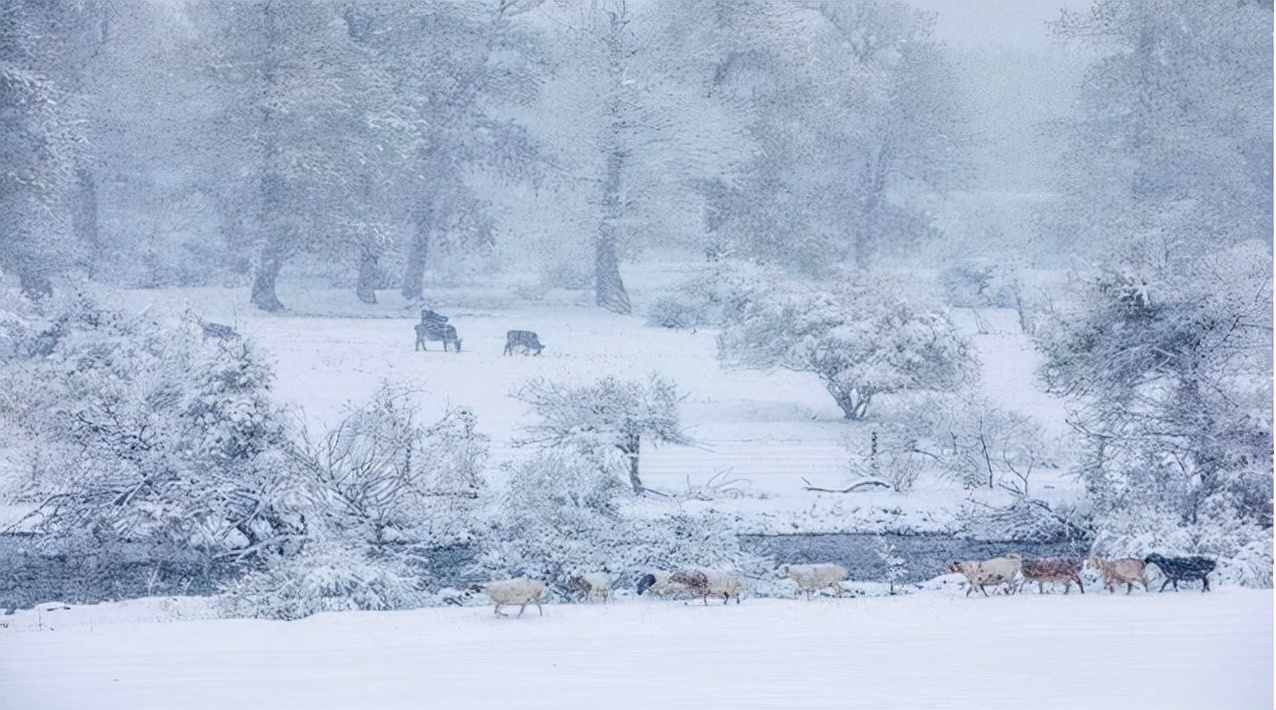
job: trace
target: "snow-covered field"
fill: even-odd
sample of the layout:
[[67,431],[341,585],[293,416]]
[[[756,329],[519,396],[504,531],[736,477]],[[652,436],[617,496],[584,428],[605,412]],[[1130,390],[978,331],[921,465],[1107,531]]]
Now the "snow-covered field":
[[[65,708],[560,708],[573,706],[701,708],[1137,707],[1251,708],[1272,704],[1272,592],[1223,586],[1212,592],[965,597],[950,585],[903,596],[805,601],[749,598],[741,605],[706,607],[628,597],[607,605],[552,605],[519,619],[495,619],[489,606],[446,607],[400,612],[323,614],[295,622],[215,619],[206,599],[151,599],[69,608],[54,603],[0,618],[0,708],[22,710]],[[955,482],[923,477],[911,493],[820,494],[804,490],[804,481],[839,488],[854,479],[845,442],[848,424],[812,374],[725,370],[716,361],[713,331],[673,331],[644,326],[642,280],[636,281],[634,316],[611,315],[566,292],[527,302],[511,296],[439,293],[431,305],[451,317],[465,343],[462,353],[413,352],[411,324],[418,315],[388,293],[376,307],[356,304],[345,291],[280,291],[291,310],[282,316],[259,313],[243,306],[243,293],[227,290],[137,291],[117,296],[116,307],[176,320],[187,303],[209,320],[231,323],[270,354],[278,372],[276,395],[316,425],[334,424],[347,403],[361,403],[383,380],[414,388],[427,419],[460,404],[473,409],[493,448],[488,480],[501,485],[500,463],[519,455],[511,444],[532,414],[509,395],[535,376],[579,382],[609,374],[634,377],[656,370],[688,393],[680,415],[696,446],[644,449],[641,468],[647,484],[677,496],[666,504],[732,513],[743,532],[941,527],[966,494]],[[999,405],[1030,414],[1053,432],[1063,428],[1063,408],[1032,385],[1035,355],[1008,312],[993,312],[963,320],[984,364],[983,394]],[[547,347],[542,357],[502,356],[506,329],[535,329]],[[1075,499],[1076,484],[1056,470],[1044,470],[1033,480],[1037,496]],[[737,493],[704,500],[688,493],[719,476],[736,482]]]
[[[438,419],[448,407],[467,406],[476,413],[479,430],[491,438],[491,458],[485,477],[497,487],[503,482],[502,463],[523,455],[511,445],[535,419],[529,407],[509,396],[536,377],[582,385],[608,375],[636,378],[656,371],[688,395],[679,408],[683,426],[692,446],[643,446],[641,467],[644,484],[678,497],[684,510],[713,509],[733,515],[742,531],[768,533],[900,530],[941,531],[968,494],[957,481],[923,475],[909,495],[869,488],[851,496],[810,492],[804,486],[839,489],[856,480],[852,459],[867,456],[866,433],[859,431],[859,446],[848,446],[852,428],[813,373],[726,369],[717,361],[716,330],[671,330],[646,325],[646,305],[666,287],[679,281],[686,264],[652,262],[632,267],[626,276],[635,305],[633,316],[616,315],[591,305],[588,292],[550,291],[529,300],[505,282],[427,292],[427,302],[454,323],[464,344],[461,353],[443,353],[441,343],[429,343],[430,352],[414,352],[412,327],[419,314],[393,292],[381,292],[379,305],[360,304],[344,289],[281,286],[280,297],[290,308],[285,315],[266,314],[245,305],[243,292],[225,289],[143,290],[119,295],[119,307],[177,321],[187,304],[210,321],[232,324],[269,353],[277,373],[275,397],[302,413],[311,426],[335,425],[348,404],[364,402],[383,381],[413,389],[426,419]],[[1014,311],[989,309],[956,314],[960,328],[974,343],[984,371],[979,393],[998,405],[1030,416],[1055,435],[1065,430],[1063,405],[1035,387],[1032,376],[1039,359],[1028,338],[1018,331]],[[1080,496],[1080,485],[1060,468],[1040,468],[1032,475],[1033,494],[1048,501],[1074,501]],[[506,331],[511,329],[535,330],[546,347],[541,356],[503,356]],[[1000,491],[975,492],[995,503],[1008,501]],[[707,486],[726,484],[711,501],[704,500]]]
[[532,608],[521,618],[497,619],[486,605],[393,612],[323,614],[294,622],[242,620],[172,620],[181,613],[198,615],[198,601],[147,600],[11,615],[0,630],[0,707],[16,710],[143,710],[255,708],[322,710],[417,708],[1075,708],[1267,708],[1273,701],[1272,593],[1268,590],[1224,588],[1211,592],[994,596],[965,598],[952,589],[895,597],[802,600],[750,599],[723,607],[634,598],[608,604],[546,606],[543,618]]

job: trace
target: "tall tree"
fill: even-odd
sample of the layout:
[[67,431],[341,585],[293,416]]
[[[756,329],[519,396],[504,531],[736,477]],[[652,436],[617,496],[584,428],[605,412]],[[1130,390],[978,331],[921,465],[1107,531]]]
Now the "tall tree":
[[83,105],[78,96],[78,79],[86,61],[85,47],[93,45],[93,33],[97,28],[96,8],[91,5],[17,1],[7,4],[0,18],[0,166],[0,265],[18,275],[22,292],[33,298],[47,297],[53,291],[52,277],[72,266],[80,250],[74,240],[77,215],[75,198],[83,145],[77,124],[83,115]]
[[221,113],[213,124],[217,130],[216,155],[205,156],[219,179],[227,182],[220,194],[230,227],[241,229],[256,253],[250,301],[262,310],[275,311],[284,308],[276,293],[277,279],[285,263],[303,249],[314,249],[332,238],[332,219],[349,200],[344,181],[353,173],[357,161],[350,160],[351,106],[347,100],[351,92],[350,56],[337,6],[284,0],[256,3],[214,3],[192,6],[192,20],[204,26],[195,48],[211,82],[207,99],[219,102]]
[[1042,373],[1054,392],[1073,397],[1079,408],[1072,422],[1089,450],[1079,469],[1103,526],[1133,508],[1165,516],[1173,526],[1201,528],[1240,522],[1267,528],[1270,537],[1272,482],[1271,258],[1266,245],[1253,241],[1199,256],[1192,269],[1104,271],[1088,284],[1079,303],[1059,311],[1037,340],[1047,358]]
[[[411,232],[405,248],[401,291],[409,301],[421,298],[424,274],[432,251],[451,247],[482,248],[492,242],[494,225],[484,200],[472,184],[476,174],[493,173],[508,178],[528,177],[535,171],[535,154],[520,125],[502,115],[500,105],[528,103],[536,94],[535,79],[521,54],[525,40],[515,18],[537,4],[523,0],[503,0],[491,5],[472,3],[429,3],[351,6],[344,14],[348,32],[360,53],[370,94],[363,121],[385,137],[372,160],[397,162],[387,166],[378,204],[409,219]],[[378,258],[382,249],[364,239],[359,246],[365,263]]]
[[820,273],[840,263],[868,267],[881,253],[916,243],[931,233],[931,216],[924,207],[933,196],[960,183],[965,171],[965,125],[959,102],[947,77],[949,59],[931,38],[932,17],[902,3],[870,1],[772,7],[758,13],[759,27],[729,30],[739,44],[715,77],[718,90],[747,98],[752,109],[752,134],[761,147],[751,162],[742,188],[714,190],[713,226],[724,248],[794,270]]
[[662,241],[684,242],[698,233],[703,202],[695,188],[707,180],[732,180],[750,146],[741,121],[724,98],[707,91],[712,78],[709,65],[696,55],[683,53],[690,44],[676,32],[700,9],[685,3],[638,7],[619,1],[556,5],[548,18],[560,38],[543,90],[548,100],[543,104],[546,130],[538,136],[563,177],[584,200],[580,227],[588,236],[596,304],[613,312],[628,313],[632,309],[619,269],[623,254],[644,244]]
[[1056,126],[1069,147],[1061,171],[1064,200],[1060,209],[1048,215],[1045,236],[1063,249],[1138,259],[1130,250],[1187,261],[1199,257],[1191,242],[1225,245],[1249,239],[1272,239],[1272,170],[1272,50],[1273,10],[1270,2],[1153,3],[1128,0],[1102,0],[1085,12],[1065,12],[1053,28],[1056,34],[1100,54],[1083,79],[1078,118]]

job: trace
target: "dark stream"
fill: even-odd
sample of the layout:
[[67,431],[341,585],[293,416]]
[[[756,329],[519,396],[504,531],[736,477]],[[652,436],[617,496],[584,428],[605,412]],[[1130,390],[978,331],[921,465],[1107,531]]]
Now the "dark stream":
[[842,565],[848,570],[848,578],[853,581],[886,581],[887,566],[878,553],[883,542],[895,545],[894,555],[905,560],[897,582],[914,583],[928,580],[944,573],[944,569],[954,560],[976,560],[992,558],[1010,552],[1017,552],[1025,557],[1062,557],[1080,560],[1086,556],[1090,544],[1085,541],[1052,542],[988,541],[961,539],[943,535],[916,534],[912,535],[882,534],[833,533],[796,535],[749,535],[741,537],[743,547],[750,552],[770,556],[780,563],[807,563],[830,562]]
[[[0,534],[0,610],[30,608],[39,603],[55,601],[80,604],[161,595],[211,595],[244,570],[227,561],[215,561],[184,551],[137,545],[106,555],[89,551],[73,554],[50,555],[37,551],[32,535]],[[905,561],[897,582],[914,583],[937,577],[952,560],[986,559],[1014,551],[1026,556],[1084,558],[1089,545],[1083,541],[1047,543],[982,541],[939,535],[918,535],[837,533],[792,535],[742,535],[741,544],[747,551],[773,558],[777,564],[831,562],[847,567],[851,581],[886,581],[887,567],[878,553],[883,542],[895,545],[895,555]],[[475,560],[475,550],[464,546],[432,551],[419,565],[424,576],[438,580],[463,580]]]

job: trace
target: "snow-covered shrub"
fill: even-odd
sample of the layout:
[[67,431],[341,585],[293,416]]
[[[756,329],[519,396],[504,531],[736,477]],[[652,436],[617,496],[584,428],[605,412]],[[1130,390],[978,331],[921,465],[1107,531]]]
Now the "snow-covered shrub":
[[1234,518],[1212,517],[1192,525],[1184,525],[1174,509],[1148,507],[1127,507],[1104,515],[1097,522],[1097,530],[1092,547],[1095,553],[1110,557],[1143,557],[1154,552],[1169,556],[1201,555],[1216,559],[1219,565],[1210,578],[1221,582],[1258,587],[1272,587],[1273,555],[1271,530]]
[[906,568],[907,560],[900,556],[894,543],[889,542],[885,537],[878,536],[875,553],[885,566],[884,576],[889,588],[889,594],[896,595],[896,582],[903,574]]
[[426,600],[414,575],[398,558],[370,556],[365,548],[337,540],[320,538],[308,541],[299,554],[288,555],[272,554],[266,557],[262,565],[224,588],[221,604],[228,615],[271,619],[294,620],[325,611],[406,609],[421,606]]
[[752,559],[741,552],[734,529],[711,516],[681,514],[639,515],[625,506],[624,487],[617,474],[628,464],[614,447],[601,445],[588,452],[566,449],[546,449],[513,468],[507,491],[494,505],[491,529],[482,542],[481,565],[495,575],[526,576],[562,586],[571,570],[609,570],[620,577],[622,585],[634,583],[634,577],[651,568],[736,567]]
[[720,261],[712,264],[706,270],[685,282],[653,303],[648,312],[648,324],[656,327],[679,328],[718,327],[739,321],[756,293],[778,277],[775,273],[744,262]]
[[902,493],[906,493],[912,490],[924,467],[921,458],[917,455],[910,452],[900,452],[890,457],[884,470],[886,480],[891,483],[893,490]]
[[925,395],[903,399],[895,404],[909,413],[904,426],[896,425],[888,429],[892,441],[908,441],[910,447],[929,455],[941,475],[960,481],[966,489],[999,488],[1021,495],[1031,495],[1032,474],[1043,467],[1056,465],[1061,445],[1054,437],[1047,436],[1042,428],[1028,416],[999,408],[984,399],[961,396]]
[[969,384],[976,377],[976,362],[968,344],[959,335],[945,310],[921,297],[904,293],[897,284],[883,277],[856,274],[856,278],[815,286],[795,285],[755,295],[738,323],[728,324],[718,338],[720,359],[731,365],[758,368],[778,367],[817,374],[848,420],[861,420],[877,395],[921,390],[955,391]]
[[1013,266],[985,259],[960,261],[940,272],[939,280],[947,302],[955,308],[1011,308],[1017,306],[1017,283]]
[[55,298],[47,317],[25,321],[14,336],[12,353],[0,374],[0,413],[11,434],[20,432],[17,460],[26,465],[24,497],[39,502],[27,522],[56,540],[74,536],[104,544],[134,540],[162,541],[209,550],[257,550],[299,532],[299,520],[288,512],[285,468],[288,431],[280,408],[269,399],[273,375],[249,339],[202,342],[191,334],[146,319],[104,310],[85,297]]
[[418,422],[419,414],[408,393],[383,385],[367,403],[353,407],[336,427],[313,439],[305,432],[293,453],[297,466],[296,483],[310,517],[324,519],[329,534],[341,534],[353,543],[374,546],[411,544],[437,547],[469,541],[479,494],[483,487],[481,472],[487,453],[486,437],[475,432],[475,417],[467,408],[454,408],[429,429]]
[[1083,515],[1068,507],[1051,508],[1046,502],[1024,496],[1016,496],[1008,506],[997,506],[974,500],[962,506],[956,517],[958,536],[982,540],[1009,540],[1043,542],[1057,542],[1088,539],[1088,522]]
[[926,468],[926,460],[930,458],[917,450],[918,433],[912,428],[911,422],[890,422],[876,423],[873,429],[866,432],[858,431],[848,431],[843,444],[851,450],[850,465],[853,473],[861,477],[890,484],[891,489],[900,493],[906,493],[912,490],[916,482]]

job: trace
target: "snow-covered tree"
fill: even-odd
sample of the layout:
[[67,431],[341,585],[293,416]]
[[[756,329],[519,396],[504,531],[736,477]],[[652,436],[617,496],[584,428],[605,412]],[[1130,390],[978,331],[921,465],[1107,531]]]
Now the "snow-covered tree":
[[289,513],[289,492],[284,484],[288,432],[280,409],[268,398],[273,375],[249,340],[205,342],[142,318],[106,311],[79,297],[68,297],[48,318],[29,321],[10,332],[12,340],[2,377],[0,408],[5,425],[21,435],[18,461],[26,472],[25,498],[36,505],[27,519],[57,540],[85,537],[102,545],[131,540],[152,540],[209,551],[248,554],[277,546],[302,532],[302,521]]
[[748,104],[751,136],[758,146],[737,186],[712,185],[708,225],[717,237],[716,251],[731,251],[793,271],[822,275],[841,265],[870,266],[881,253],[915,244],[931,234],[931,217],[924,207],[933,196],[959,184],[964,173],[964,122],[950,76],[949,60],[930,36],[933,17],[903,3],[870,1],[798,4],[746,3],[718,14],[733,50],[718,68],[714,89]]
[[734,172],[747,156],[749,146],[742,119],[724,95],[711,93],[712,68],[702,57],[717,48],[686,42],[698,27],[694,20],[704,8],[695,2],[642,5],[610,0],[590,3],[562,3],[549,8],[559,51],[550,55],[551,69],[542,89],[541,113],[549,129],[536,134],[550,159],[565,173],[574,197],[574,231],[590,236],[587,246],[597,306],[627,314],[632,308],[618,268],[626,251],[655,242],[687,244],[698,240],[703,201],[695,188],[706,181],[732,181]]
[[626,458],[629,484],[640,495],[645,489],[639,475],[639,456],[642,442],[685,444],[690,442],[680,429],[677,405],[686,396],[679,393],[675,384],[653,373],[643,380],[623,380],[608,376],[592,384],[578,387],[539,379],[531,381],[513,396],[530,405],[543,420],[526,428],[530,436],[522,443],[550,447],[564,447],[580,452],[594,452],[600,447],[616,449]]
[[[493,176],[509,179],[530,178],[537,169],[538,156],[522,124],[512,119],[504,108],[528,104],[537,94],[537,79],[525,55],[534,43],[520,26],[520,16],[539,3],[522,0],[501,0],[493,4],[468,3],[356,4],[343,11],[347,32],[360,57],[367,96],[362,119],[365,128],[382,136],[368,156],[370,165],[382,165],[383,181],[371,186],[380,209],[399,213],[394,220],[409,220],[412,234],[403,249],[405,262],[401,290],[405,299],[420,299],[426,266],[433,251],[481,250],[492,245],[496,225],[480,185]],[[365,275],[385,250],[381,240],[363,238],[357,243]]]
[[80,252],[74,238],[73,202],[76,174],[83,148],[79,127],[83,109],[74,96],[74,78],[82,67],[82,53],[93,13],[81,4],[18,1],[7,3],[0,17],[0,167],[0,263],[0,267],[18,276],[22,291],[31,297],[46,297],[53,292],[52,276],[70,269]]
[[1128,518],[1129,509],[1153,512],[1170,528],[1181,527],[1202,534],[1221,525],[1243,524],[1270,536],[1272,495],[1271,255],[1267,244],[1251,241],[1200,258],[1193,268],[1108,270],[1085,285],[1082,298],[1068,309],[1061,306],[1037,340],[1046,358],[1041,374],[1053,391],[1073,398],[1080,409],[1071,422],[1087,447],[1078,469],[1102,526]]
[[848,420],[862,419],[877,395],[919,390],[953,391],[971,382],[976,373],[974,357],[943,309],[920,298],[909,299],[883,278],[861,277],[858,283],[842,282],[820,286],[771,288],[753,298],[740,321],[723,329],[718,341],[720,359],[731,365],[756,368],[777,367],[816,374]]
[[363,127],[355,114],[358,76],[353,70],[354,61],[336,5],[293,2],[196,5],[197,18],[208,29],[199,35],[205,75],[215,83],[208,97],[225,101],[218,125],[233,152],[230,164],[208,156],[231,170],[219,176],[237,188],[225,196],[238,214],[230,222],[242,226],[256,254],[250,302],[263,310],[274,311],[284,308],[276,293],[276,281],[285,263],[301,250],[315,250],[331,238],[332,221],[343,222],[342,207],[361,196],[349,184],[358,180],[361,142]]
[[366,546],[411,545],[438,547],[468,538],[469,519],[482,486],[481,470],[487,454],[486,438],[474,431],[475,418],[467,408],[451,409],[440,422],[428,428],[419,421],[419,413],[407,394],[385,385],[366,403],[352,408],[336,427],[316,437],[304,435],[294,455],[299,464],[297,484],[306,500],[304,507],[311,519],[322,520],[325,532],[315,532],[318,537],[337,535]]

